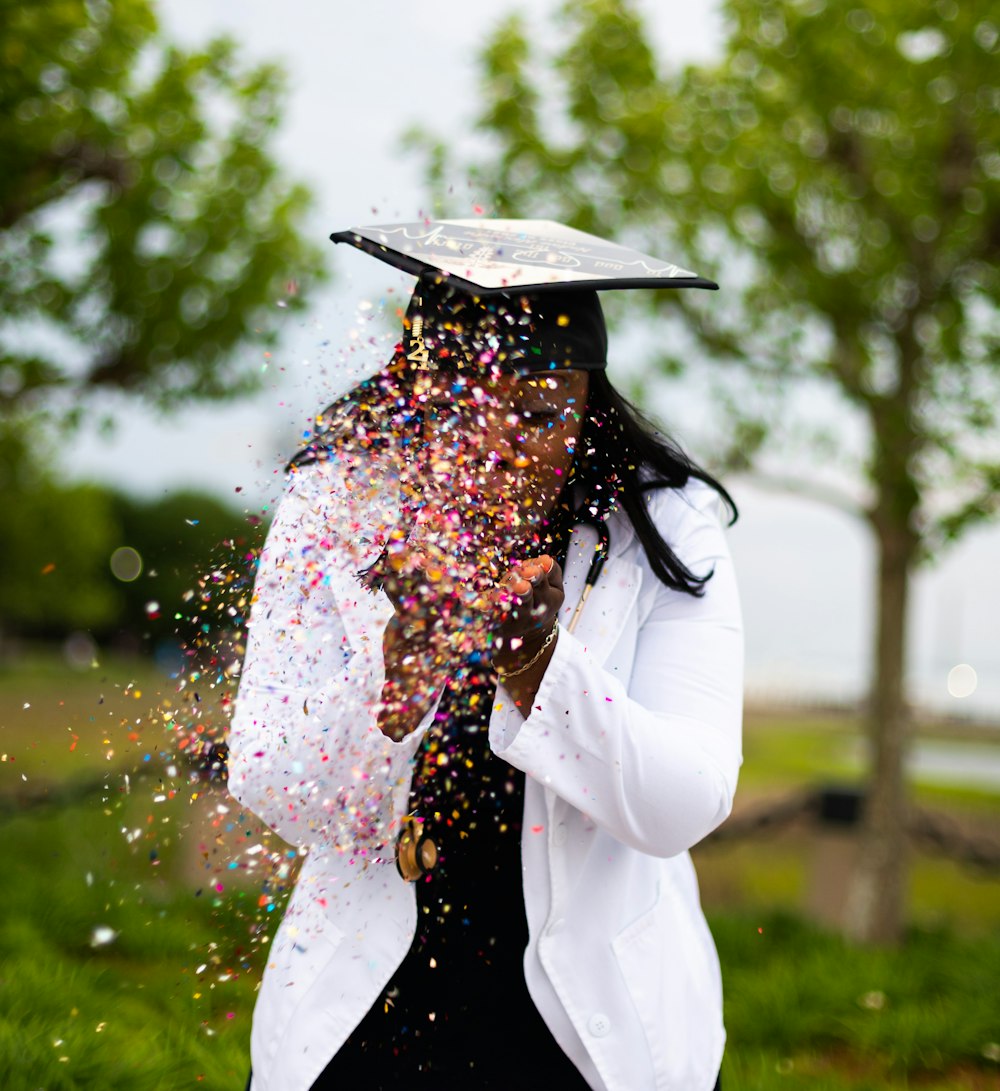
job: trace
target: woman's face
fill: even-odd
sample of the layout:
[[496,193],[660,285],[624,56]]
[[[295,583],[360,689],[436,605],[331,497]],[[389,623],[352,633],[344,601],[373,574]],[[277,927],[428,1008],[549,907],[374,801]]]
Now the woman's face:
[[566,370],[534,374],[480,373],[467,377],[457,373],[435,372],[417,379],[417,398],[423,405],[423,444],[420,475],[428,492],[423,499],[432,505],[435,499],[465,516],[480,515],[515,532],[532,527],[551,510],[569,474],[582,428],[588,393],[588,374],[584,371]]

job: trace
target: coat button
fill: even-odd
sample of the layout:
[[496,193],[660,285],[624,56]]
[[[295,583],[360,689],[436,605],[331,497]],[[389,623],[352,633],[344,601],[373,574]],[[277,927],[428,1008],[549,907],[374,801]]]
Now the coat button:
[[553,829],[552,840],[553,845],[560,847],[566,844],[568,833],[566,823],[560,823]]
[[595,1037],[604,1037],[610,1032],[611,1026],[611,1022],[608,1016],[600,1011],[592,1015],[588,1022],[588,1031]]

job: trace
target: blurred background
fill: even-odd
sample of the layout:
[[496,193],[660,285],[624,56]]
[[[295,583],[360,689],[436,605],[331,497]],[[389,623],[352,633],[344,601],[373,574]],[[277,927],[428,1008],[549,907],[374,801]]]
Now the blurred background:
[[333,229],[434,216],[548,217],[621,240],[717,279],[722,292],[607,299],[615,380],[731,487],[742,513],[730,534],[746,611],[748,712],[742,788],[733,817],[696,855],[727,982],[726,1088],[996,1087],[1000,1062],[1000,635],[997,251],[1000,247],[999,19],[953,1],[603,0],[359,6],[130,0],[4,2],[0,131],[0,798],[10,899],[1,925],[0,1082],[11,1088],[242,1086],[254,988],[297,858],[227,798],[219,752],[236,683],[254,562],[290,456],[318,410],[386,360],[410,279],[325,239]]

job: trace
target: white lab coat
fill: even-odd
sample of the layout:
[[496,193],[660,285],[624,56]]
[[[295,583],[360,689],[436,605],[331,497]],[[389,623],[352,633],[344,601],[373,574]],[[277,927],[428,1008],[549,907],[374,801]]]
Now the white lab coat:
[[[678,555],[694,572],[715,571],[700,599],[670,590],[655,579],[627,519],[612,517],[610,555],[573,636],[563,630],[527,720],[500,687],[489,726],[492,751],[527,775],[522,840],[524,896],[530,938],[523,962],[529,992],[556,1040],[594,1088],[604,1091],[711,1091],[724,1048],[721,983],[716,951],[701,910],[695,873],[687,852],[730,813],[741,757],[742,629],[737,593],[713,491],[694,481],[685,490],[658,490],[649,500],[655,521]],[[359,552],[372,561],[394,513],[383,489],[322,463],[293,475],[261,556],[244,668],[230,738],[230,792],[287,840],[310,850],[270,951],[254,1015],[251,1052],[255,1091],[307,1091],[386,985],[411,946],[416,918],[414,889],[397,875],[393,853],[398,818],[407,812],[412,758],[432,716],[402,742],[391,742],[377,729],[374,712],[384,678],[381,635],[392,608],[384,595],[364,591],[356,579]],[[592,528],[575,532],[565,571],[564,624],[579,598],[596,538]],[[504,1040],[504,1011],[496,1011],[498,1049],[517,1045]]]

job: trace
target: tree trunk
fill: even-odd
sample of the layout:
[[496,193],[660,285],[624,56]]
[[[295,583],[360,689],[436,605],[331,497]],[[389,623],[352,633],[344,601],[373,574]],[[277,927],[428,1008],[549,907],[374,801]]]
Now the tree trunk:
[[904,926],[907,885],[907,797],[904,768],[909,732],[909,710],[905,692],[906,632],[909,580],[914,561],[914,541],[910,530],[881,512],[874,519],[879,551],[875,661],[869,715],[871,773],[862,824],[859,862],[848,894],[844,930],[850,938],[863,943],[893,945],[901,940]]

